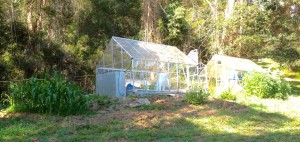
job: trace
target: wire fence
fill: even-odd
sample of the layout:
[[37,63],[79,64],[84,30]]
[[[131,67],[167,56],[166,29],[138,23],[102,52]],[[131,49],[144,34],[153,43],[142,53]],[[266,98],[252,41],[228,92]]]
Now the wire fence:
[[96,75],[86,75],[84,76],[76,76],[74,79],[75,83],[77,84],[86,91],[90,93],[95,93],[95,87],[96,79]]

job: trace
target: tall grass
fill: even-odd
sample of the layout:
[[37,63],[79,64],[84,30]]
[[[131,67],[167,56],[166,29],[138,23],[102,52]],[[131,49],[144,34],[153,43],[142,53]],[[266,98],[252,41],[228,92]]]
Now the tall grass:
[[10,84],[9,100],[10,104],[10,109],[15,111],[30,112],[34,112],[52,114],[66,115],[73,114],[79,114],[84,113],[87,109],[87,99],[86,92],[84,91],[78,86],[73,83],[66,80],[59,74],[55,73],[53,77],[48,77],[44,80],[38,80],[37,78],[33,77],[28,80],[25,80],[18,83],[14,83]]

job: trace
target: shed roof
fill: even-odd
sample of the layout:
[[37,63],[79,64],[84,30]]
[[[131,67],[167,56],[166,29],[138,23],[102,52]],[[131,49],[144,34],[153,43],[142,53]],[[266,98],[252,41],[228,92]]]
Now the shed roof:
[[229,69],[243,71],[252,71],[263,72],[263,71],[262,67],[261,67],[252,61],[248,59],[234,57],[222,55],[220,55],[217,54],[213,56],[210,62],[212,61],[221,63],[222,66],[227,68]]
[[157,44],[149,42],[140,41],[129,39],[124,38],[116,37],[113,36],[111,40],[115,41],[119,46],[129,54],[133,59],[142,60],[156,60],[164,62],[178,63],[196,65],[197,63],[195,62],[177,48],[178,47],[160,44]]

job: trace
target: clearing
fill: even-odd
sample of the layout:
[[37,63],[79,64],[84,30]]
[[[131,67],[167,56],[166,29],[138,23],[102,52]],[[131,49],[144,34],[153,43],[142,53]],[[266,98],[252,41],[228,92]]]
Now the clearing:
[[139,108],[131,108],[121,104],[114,105],[108,108],[103,109],[93,114],[81,116],[70,116],[66,117],[45,115],[26,113],[8,113],[3,110],[0,113],[0,141],[299,141],[300,137],[300,96],[292,96],[287,100],[261,99],[254,97],[245,97],[234,102],[230,101],[215,99],[210,99],[205,105],[190,105],[185,102],[182,97],[153,96],[149,98],[152,104],[148,106],[143,106]]

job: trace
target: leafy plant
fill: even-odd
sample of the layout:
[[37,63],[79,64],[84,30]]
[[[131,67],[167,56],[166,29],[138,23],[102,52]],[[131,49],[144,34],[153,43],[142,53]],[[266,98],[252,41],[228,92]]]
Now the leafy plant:
[[287,99],[289,94],[291,94],[291,88],[290,84],[284,81],[278,81],[278,91],[275,95],[276,98]]
[[5,93],[3,92],[4,93],[0,94],[0,104],[2,107],[6,107],[9,106],[9,98],[8,100],[9,96]]
[[202,89],[194,89],[186,93],[186,99],[188,103],[193,104],[201,104],[205,102],[208,98],[210,94]]
[[300,60],[297,60],[293,62],[288,65],[290,70],[295,71],[296,71],[300,72]]
[[86,92],[84,91],[78,86],[73,83],[66,80],[59,74],[55,73],[53,77],[48,77],[44,80],[40,80],[34,77],[33,77],[28,80],[24,80],[18,83],[14,83],[10,84],[9,100],[10,104],[10,109],[15,111],[34,112],[52,114],[66,115],[73,114],[81,114],[85,112],[87,108],[87,99]]
[[221,93],[220,96],[222,99],[232,100],[236,100],[236,95],[234,94],[233,93],[230,88],[229,89]]
[[289,84],[284,81],[274,79],[271,77],[265,74],[261,73],[253,73],[251,74],[247,74],[243,79],[243,85],[245,90],[248,95],[255,95],[261,98],[275,98],[286,99],[291,92],[291,87],[290,89]]

